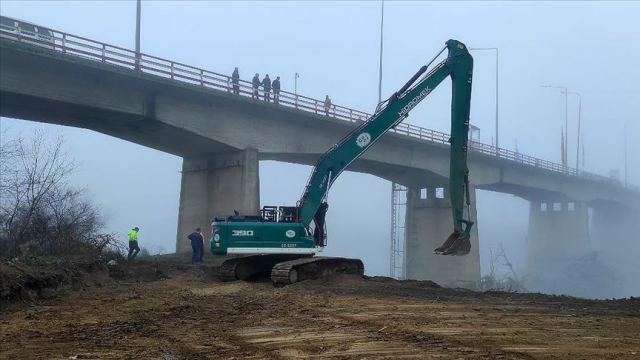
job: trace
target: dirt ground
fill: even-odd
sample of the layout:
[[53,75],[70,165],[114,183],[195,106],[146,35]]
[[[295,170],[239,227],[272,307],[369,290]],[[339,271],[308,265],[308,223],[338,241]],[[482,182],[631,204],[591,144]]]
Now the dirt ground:
[[275,288],[265,279],[248,282],[221,283],[216,277],[217,267],[210,264],[192,265],[177,261],[147,261],[110,267],[67,264],[46,268],[20,268],[5,262],[0,264],[3,297],[0,301],[0,359],[7,359],[335,359],[640,359],[640,299],[593,301],[537,294],[483,293],[441,288],[430,282],[409,281],[340,275],[327,279],[301,282],[284,288]]

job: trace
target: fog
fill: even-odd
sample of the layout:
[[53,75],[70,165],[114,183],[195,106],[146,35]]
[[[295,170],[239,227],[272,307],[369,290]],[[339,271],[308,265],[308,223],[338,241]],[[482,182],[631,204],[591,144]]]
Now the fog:
[[[640,133],[640,46],[640,2],[406,2],[386,1],[384,7],[383,99],[398,89],[450,39],[457,39],[472,47],[499,47],[499,146],[518,152],[560,163],[560,131],[565,122],[565,98],[560,89],[542,87],[549,84],[564,86],[582,96],[581,127],[585,171],[607,176],[616,169],[624,180],[623,136],[627,135],[627,182],[640,185],[640,146],[633,135]],[[322,100],[327,93],[336,104],[373,113],[377,103],[381,5],[379,1],[337,2],[203,2],[142,1],[141,52],[230,75],[236,65],[244,81],[257,72],[281,77],[283,91],[294,91],[294,73],[299,72],[297,93]],[[11,135],[28,134],[35,125],[65,135],[70,151],[83,168],[72,180],[88,187],[92,198],[104,208],[110,230],[124,235],[134,226],[140,227],[140,245],[155,251],[175,249],[181,158],[87,130],[1,118]],[[362,258],[368,276],[389,274],[391,185],[388,181],[369,175],[346,172],[335,183],[329,195],[330,210],[327,216],[329,243],[324,254]],[[640,295],[640,267],[636,265],[640,248],[637,232],[622,239],[612,238],[607,246],[585,239],[584,247],[576,249],[575,258],[549,265],[550,272],[523,284],[531,290],[601,298]],[[49,1],[1,1],[0,14],[129,49],[135,49],[136,1],[69,2]],[[478,224],[482,274],[488,274],[491,252],[501,243],[519,276],[525,272],[529,201],[510,195],[478,190],[477,195]],[[490,144],[495,141],[495,52],[475,50],[471,123],[481,129],[480,140]],[[299,198],[311,170],[309,166],[264,161],[260,163],[261,205],[292,205]],[[447,80],[413,110],[406,122],[449,133],[450,85]],[[600,276],[621,278],[618,286],[606,288],[613,281],[574,290],[572,275],[560,275],[569,265],[594,251],[599,251],[594,269],[606,269],[583,275],[595,282]],[[575,167],[578,111],[578,97],[568,98],[568,165]],[[509,270],[501,265],[499,271],[506,275]]]

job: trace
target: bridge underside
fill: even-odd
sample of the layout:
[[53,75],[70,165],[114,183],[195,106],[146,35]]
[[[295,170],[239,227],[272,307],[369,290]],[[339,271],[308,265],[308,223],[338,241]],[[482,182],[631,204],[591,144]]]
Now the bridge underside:
[[[383,161],[369,160],[366,155],[357,160],[348,167],[347,171],[370,174],[410,188],[420,189],[428,187],[439,188],[449,187],[449,181],[447,176],[429,170],[389,163]],[[475,185],[475,189],[510,194],[531,201],[571,201],[570,197],[561,192],[529,187],[504,181],[505,182],[485,183],[481,185]],[[259,153],[260,160],[268,160],[313,166],[323,154],[263,153]]]
[[477,185],[475,189],[485,190],[494,192],[510,194],[524,199],[529,201],[540,200],[556,201],[561,200],[570,202],[571,198],[565,194],[557,191],[551,191],[542,189],[538,189],[516,184],[505,182],[500,183],[494,183],[481,185]]
[[228,145],[177,127],[158,121],[151,116],[137,115],[77,104],[71,104],[44,98],[8,92],[0,90],[0,116],[19,119],[29,119],[33,121],[89,129],[107,135],[182,157],[190,157],[208,153],[212,154],[231,153],[239,150]]
[[[448,179],[435,173],[429,171],[413,168],[360,158],[353,163],[348,167],[347,171],[373,175],[408,187],[419,188],[425,184],[430,184],[436,187],[444,187],[448,185]],[[314,166],[322,154],[300,154],[282,153],[278,154],[270,153],[259,153],[260,160],[267,160]]]

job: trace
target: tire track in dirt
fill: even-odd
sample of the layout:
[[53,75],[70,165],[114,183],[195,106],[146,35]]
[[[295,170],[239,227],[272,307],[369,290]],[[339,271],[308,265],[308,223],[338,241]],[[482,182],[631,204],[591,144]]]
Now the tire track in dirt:
[[375,340],[370,329],[364,329],[353,322],[326,316],[319,316],[317,308],[329,305],[322,299],[316,296],[306,296],[289,293],[285,290],[274,289],[269,283],[264,286],[258,284],[232,283],[193,291],[205,297],[215,298],[217,301],[238,289],[234,302],[227,316],[236,319],[224,337],[229,341],[243,348],[267,354],[272,358],[292,359],[313,356],[342,358],[346,359],[367,357],[386,358],[396,358],[423,357],[421,349],[403,343]]
[[[535,359],[531,355],[515,351],[509,351],[490,344],[482,344],[475,341],[468,341],[463,337],[456,336],[460,330],[444,328],[445,331],[426,331],[413,325],[411,319],[399,318],[397,312],[381,311],[376,311],[374,307],[363,307],[359,309],[362,314],[345,314],[341,312],[337,314],[335,309],[325,310],[336,317],[354,322],[360,326],[364,326],[372,330],[377,329],[376,339],[388,339],[413,345],[421,349],[423,354],[439,358],[492,359]],[[402,306],[394,306],[395,309],[401,310]],[[413,313],[408,317],[414,317]]]
[[[458,358],[474,355],[478,358],[495,358],[492,353],[484,354],[480,351],[463,347],[451,342],[448,338],[409,332],[395,326],[390,327],[383,323],[372,321],[362,321],[347,315],[340,315],[329,309],[334,306],[330,299],[293,293],[284,290],[283,299],[268,299],[266,293],[264,300],[270,304],[277,303],[286,304],[290,307],[286,311],[270,306],[261,309],[261,313],[256,313],[256,317],[267,321],[259,322],[260,326],[255,322],[249,326],[238,328],[237,333],[249,346],[275,352],[286,358],[295,358],[318,355],[322,357],[355,358],[412,358],[423,358],[427,356],[450,358]],[[280,321],[271,318],[280,312],[286,312],[288,316]],[[344,308],[340,311],[351,313],[358,312],[358,308]],[[525,359],[529,357],[524,355],[510,358]],[[245,313],[253,312],[243,306]],[[278,300],[286,300],[286,303]]]
[[[617,347],[627,348],[628,343],[640,345],[632,323],[624,326],[625,319],[596,321],[604,324],[599,330],[594,327],[595,321],[568,314],[528,307],[482,306],[470,306],[466,304],[402,303],[400,298],[395,304],[391,299],[375,299],[375,304],[367,304],[366,297],[353,298],[343,297],[330,309],[324,310],[342,318],[347,318],[376,327],[384,328],[390,332],[383,336],[396,336],[409,341],[413,338],[421,341],[438,339],[442,340],[442,353],[448,353],[453,346],[467,351],[464,357],[482,358],[529,359],[543,357],[617,359],[631,356],[630,352],[619,351]],[[595,340],[587,341],[586,334],[599,335],[610,340],[608,344]],[[343,311],[339,309],[346,306],[359,307],[359,312]],[[610,335],[615,332],[622,336],[615,342]],[[635,321],[636,329],[639,322]]]

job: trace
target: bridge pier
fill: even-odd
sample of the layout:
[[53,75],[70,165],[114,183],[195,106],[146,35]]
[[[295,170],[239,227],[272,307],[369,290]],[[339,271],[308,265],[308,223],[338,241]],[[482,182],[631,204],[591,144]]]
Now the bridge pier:
[[200,226],[205,236],[205,248],[211,235],[210,225],[214,217],[224,217],[232,214],[234,209],[243,214],[258,214],[260,204],[258,151],[254,149],[247,149],[236,153],[188,158],[183,158],[182,174],[176,243],[176,252],[186,252],[192,249],[186,236]]
[[[443,244],[453,230],[451,201],[448,192],[444,187],[442,197],[436,197],[436,187],[432,187],[421,190],[409,188],[407,192],[406,219],[405,217],[404,272],[406,279],[430,280],[442,285],[458,281],[474,281],[480,278],[480,259],[478,245],[478,232],[477,221],[472,230],[471,237],[471,252],[465,256],[447,256],[433,254],[433,250]],[[475,187],[471,186],[470,193],[472,202],[471,207],[471,216],[474,222],[477,218],[475,202]]]
[[570,259],[574,259],[590,249],[588,218],[588,208],[586,202],[569,202],[565,201],[557,202],[532,201],[530,205],[529,226],[527,240],[526,268],[529,273],[547,270],[553,267],[562,265]]
[[[640,232],[640,211],[631,208],[617,203],[600,203],[592,205],[593,211],[591,226],[592,240],[593,248],[597,250],[616,249],[621,253],[628,252],[632,248],[640,249],[640,245],[638,245],[638,235]],[[634,251],[634,258],[638,253]]]

